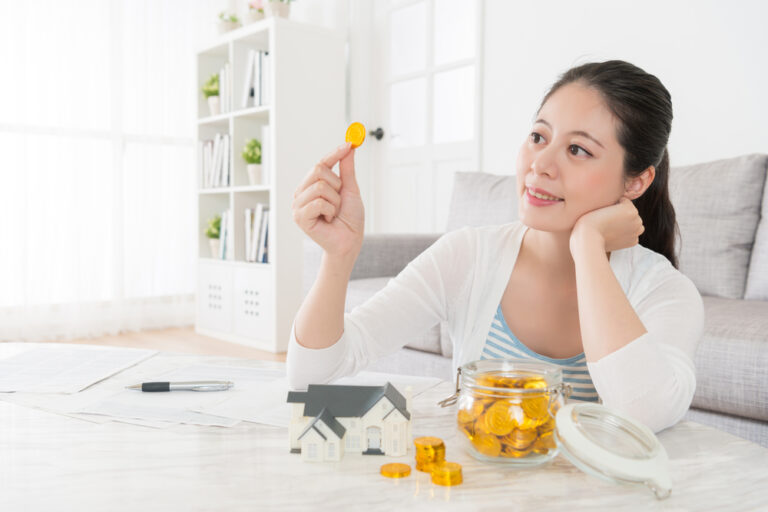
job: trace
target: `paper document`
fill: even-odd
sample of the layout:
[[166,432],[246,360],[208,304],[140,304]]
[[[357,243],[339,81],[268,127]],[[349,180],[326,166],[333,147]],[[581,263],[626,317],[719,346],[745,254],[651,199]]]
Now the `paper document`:
[[[236,418],[252,422],[282,427],[288,427],[290,419],[290,406],[287,402],[288,387],[286,378],[281,378],[264,384],[255,392],[248,390],[242,393],[232,394],[230,398],[212,407],[195,409],[200,411],[215,415]],[[440,383],[441,379],[436,378],[364,371],[352,377],[346,377],[336,380],[332,384],[371,386],[380,386],[389,382],[393,385],[403,394],[408,386],[412,387],[413,398]]]
[[160,421],[211,426],[231,427],[240,422],[241,418],[229,416],[229,417],[207,412],[218,404],[239,393],[244,393],[247,389],[253,394],[265,383],[284,375],[283,371],[245,367],[205,365],[194,365],[155,376],[149,380],[171,382],[209,380],[226,380],[234,382],[234,387],[226,391],[204,392],[191,391],[145,392],[134,390],[126,390],[84,407],[78,411],[82,413],[105,415],[118,418],[129,418],[150,421]]
[[76,345],[52,345],[31,349],[0,360],[0,392],[71,393],[76,393],[92,385],[140,362],[154,355],[158,351],[152,350]]

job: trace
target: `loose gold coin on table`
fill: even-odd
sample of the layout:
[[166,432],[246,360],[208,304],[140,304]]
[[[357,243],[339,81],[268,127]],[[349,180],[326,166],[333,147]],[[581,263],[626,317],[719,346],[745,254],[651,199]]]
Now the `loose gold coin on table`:
[[401,478],[409,476],[411,472],[411,468],[408,464],[398,463],[389,463],[381,466],[380,471],[381,475],[391,478]]
[[346,132],[345,141],[351,143],[352,148],[356,148],[362,145],[364,141],[366,134],[365,126],[357,122],[353,122],[355,123],[350,124]]

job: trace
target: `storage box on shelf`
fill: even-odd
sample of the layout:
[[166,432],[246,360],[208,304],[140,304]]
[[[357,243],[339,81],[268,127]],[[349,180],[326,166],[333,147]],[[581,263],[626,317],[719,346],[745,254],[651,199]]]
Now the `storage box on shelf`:
[[[293,318],[302,301],[302,234],[293,221],[291,206],[294,191],[315,161],[343,141],[345,122],[344,37],[332,31],[279,18],[270,18],[224,34],[217,43],[197,53],[198,141],[214,140],[217,134],[228,135],[231,143],[218,174],[229,172],[229,180],[206,181],[203,176],[204,152],[198,151],[199,190],[197,195],[199,243],[198,294],[196,332],[274,352],[286,350]],[[251,236],[246,236],[247,210],[256,210],[261,203],[268,212],[266,263],[257,263]],[[205,233],[209,219],[226,211],[231,215],[224,259],[213,257]],[[229,63],[229,80],[220,80],[221,115],[209,116],[209,106],[200,89],[211,75],[225,69]],[[250,138],[260,139],[262,147],[261,181],[255,185],[249,179],[246,163],[240,154]],[[259,63],[251,67],[252,59],[260,53],[262,58],[262,80],[258,80]],[[257,95],[244,105],[251,85]],[[260,232],[254,225],[253,238]]]

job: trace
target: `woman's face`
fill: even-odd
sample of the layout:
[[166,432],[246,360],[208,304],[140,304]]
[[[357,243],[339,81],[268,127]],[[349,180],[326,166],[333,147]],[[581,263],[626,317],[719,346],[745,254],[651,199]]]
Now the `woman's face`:
[[[517,183],[519,201],[518,214],[524,224],[534,229],[546,231],[570,231],[581,216],[591,211],[617,203],[624,192],[623,170],[624,152],[616,137],[618,121],[608,109],[597,91],[580,83],[570,83],[557,90],[540,109],[529,135],[521,147],[516,161]],[[542,190],[546,194],[562,199],[556,202],[544,202],[531,196],[529,186]]]

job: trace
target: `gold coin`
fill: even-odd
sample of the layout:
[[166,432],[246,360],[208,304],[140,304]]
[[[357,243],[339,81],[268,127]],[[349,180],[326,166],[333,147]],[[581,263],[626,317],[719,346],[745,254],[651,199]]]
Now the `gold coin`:
[[523,450],[529,447],[537,438],[537,431],[529,429],[513,429],[510,433],[502,438],[501,439],[502,444],[508,445],[517,450]]
[[490,433],[499,436],[503,436],[511,432],[521,418],[521,414],[517,413],[517,406],[509,403],[505,400],[499,400],[489,407],[485,414],[485,426]]
[[346,132],[345,141],[351,143],[352,148],[356,148],[363,144],[366,134],[365,126],[358,122],[354,122],[350,124]]
[[478,434],[472,439],[472,443],[475,449],[482,454],[491,457],[498,457],[501,452],[502,448],[501,442],[497,436],[490,434]]
[[411,472],[411,468],[408,464],[398,463],[389,463],[381,466],[380,471],[381,475],[391,478],[400,478],[409,476]]
[[521,458],[526,456],[530,454],[533,450],[533,445],[528,447],[523,450],[518,450],[509,445],[505,445],[501,453],[501,457],[514,458]]
[[463,480],[462,473],[462,468],[460,464],[452,462],[445,462],[435,465],[432,471],[431,479],[433,483],[445,486],[451,486],[461,484]]
[[547,453],[551,450],[556,448],[556,444],[552,432],[548,432],[538,436],[536,440],[533,444],[533,451],[537,453]]
[[555,420],[553,417],[549,416],[545,421],[538,426],[538,430],[539,434],[542,434],[553,431],[555,426]]

